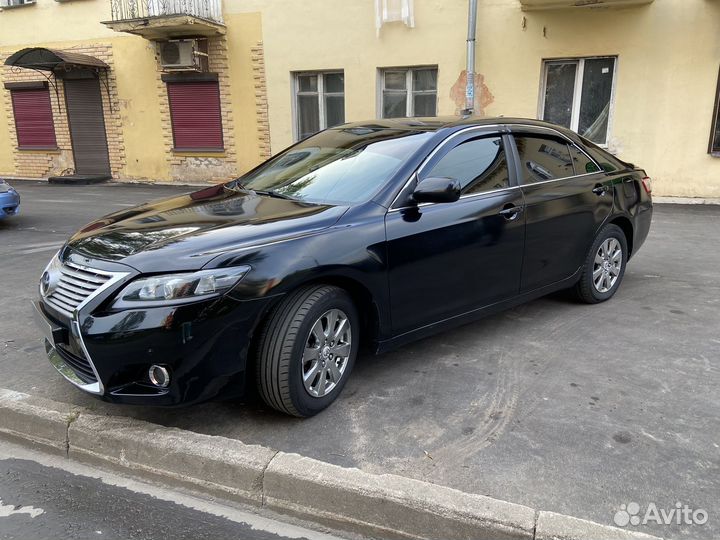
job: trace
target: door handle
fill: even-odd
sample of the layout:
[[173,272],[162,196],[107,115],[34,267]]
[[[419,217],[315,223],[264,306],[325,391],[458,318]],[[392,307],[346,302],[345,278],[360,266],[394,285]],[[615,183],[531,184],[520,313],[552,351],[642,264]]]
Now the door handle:
[[521,214],[523,210],[523,206],[517,206],[510,204],[503,208],[503,210],[499,211],[499,215],[503,216],[506,220],[510,221],[514,220]]
[[592,192],[599,196],[605,195],[609,190],[609,187],[605,185],[599,184],[597,184],[592,190]]

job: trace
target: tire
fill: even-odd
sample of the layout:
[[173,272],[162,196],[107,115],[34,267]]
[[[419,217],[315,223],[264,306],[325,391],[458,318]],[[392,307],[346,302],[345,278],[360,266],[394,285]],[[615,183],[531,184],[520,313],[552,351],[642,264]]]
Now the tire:
[[[626,237],[621,228],[613,224],[608,224],[602,228],[596,237],[588,253],[581,271],[581,276],[574,289],[574,294],[580,301],[590,304],[595,304],[609,300],[617,291],[623,279],[628,257],[628,250]],[[615,264],[617,248],[620,250],[620,256],[619,267]],[[610,252],[606,258],[601,251],[601,246],[605,252],[610,246]],[[599,277],[600,286],[596,285]],[[605,265],[607,259],[609,266]],[[604,269],[608,269],[607,274]]]
[[[293,416],[308,417],[315,415],[330,405],[339,395],[351,373],[358,351],[360,334],[359,315],[349,295],[342,288],[326,285],[314,285],[302,288],[288,295],[271,313],[262,329],[257,348],[257,383],[260,395],[267,405],[277,410]],[[333,332],[325,329],[335,320],[335,329],[339,328],[343,315],[345,320],[335,345]],[[307,384],[305,375],[309,375]]]

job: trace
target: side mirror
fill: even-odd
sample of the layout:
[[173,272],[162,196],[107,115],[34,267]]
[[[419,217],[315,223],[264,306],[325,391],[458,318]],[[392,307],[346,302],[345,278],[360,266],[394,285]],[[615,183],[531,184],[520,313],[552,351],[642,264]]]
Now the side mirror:
[[460,197],[461,193],[461,185],[456,179],[439,177],[429,177],[419,182],[412,194],[412,200],[417,203],[448,203],[457,201]]

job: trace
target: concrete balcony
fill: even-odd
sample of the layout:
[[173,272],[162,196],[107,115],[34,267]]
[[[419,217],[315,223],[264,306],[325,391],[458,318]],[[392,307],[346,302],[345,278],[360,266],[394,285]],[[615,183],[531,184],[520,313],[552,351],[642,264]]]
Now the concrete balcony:
[[226,28],[223,21],[221,0],[110,0],[111,12],[111,20],[102,23],[114,30],[139,35],[150,40],[162,40],[186,37],[210,37],[225,34]]
[[574,8],[613,7],[625,7],[642,5],[652,3],[654,0],[519,0],[524,11]]

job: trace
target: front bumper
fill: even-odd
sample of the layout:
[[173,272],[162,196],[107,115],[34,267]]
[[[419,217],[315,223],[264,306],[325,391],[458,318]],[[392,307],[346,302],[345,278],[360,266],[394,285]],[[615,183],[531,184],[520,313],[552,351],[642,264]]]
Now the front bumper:
[[0,194],[0,219],[7,217],[16,215],[19,213],[20,205],[20,197],[18,193],[13,190],[1,193]]
[[[241,396],[244,390],[247,359],[254,330],[271,302],[270,298],[243,301],[222,297],[190,304],[110,312],[103,302],[89,301],[72,313],[62,313],[43,298],[34,303],[36,323],[43,333],[48,359],[58,372],[75,386],[106,401],[138,405],[158,405],[167,406],[196,403],[220,396]],[[153,385],[148,376],[150,365],[162,365],[171,373],[170,384],[164,388]],[[115,290],[132,277],[115,284]],[[106,299],[115,291],[106,291]]]

